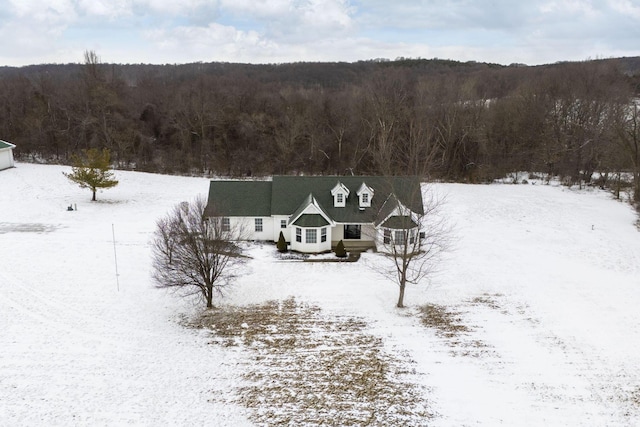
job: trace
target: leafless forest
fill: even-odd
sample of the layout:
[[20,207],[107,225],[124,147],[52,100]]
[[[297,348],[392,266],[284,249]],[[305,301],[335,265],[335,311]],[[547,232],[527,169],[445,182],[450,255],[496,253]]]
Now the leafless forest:
[[181,65],[122,65],[101,63],[95,52],[86,52],[83,64],[41,65],[18,68],[0,67],[0,138],[14,142],[18,159],[65,163],[81,148],[109,148],[116,168],[180,174],[218,174],[236,176],[272,174],[428,174],[430,178],[466,182],[483,182],[521,169],[562,176],[568,182],[592,182],[596,170],[613,182],[624,171],[637,201],[640,197],[640,110],[637,103],[640,91],[640,58],[626,58],[555,64],[537,67],[419,59],[377,60],[352,63],[302,63],[263,65],[204,63]]

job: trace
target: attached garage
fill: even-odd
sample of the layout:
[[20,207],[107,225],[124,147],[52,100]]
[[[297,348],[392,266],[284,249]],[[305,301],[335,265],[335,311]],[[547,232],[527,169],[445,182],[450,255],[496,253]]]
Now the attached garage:
[[0,170],[6,169],[14,167],[13,150],[16,145],[0,140]]

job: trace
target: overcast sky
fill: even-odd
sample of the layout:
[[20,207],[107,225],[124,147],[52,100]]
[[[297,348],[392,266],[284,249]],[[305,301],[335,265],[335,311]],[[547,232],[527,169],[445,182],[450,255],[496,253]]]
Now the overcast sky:
[[567,60],[577,60],[640,55],[640,0],[272,0],[0,0],[0,65],[20,66],[29,64],[82,62],[84,50],[94,50],[104,63],[177,63],[222,61],[227,62],[274,63],[305,61],[354,61],[378,58],[437,58],[502,63],[523,63],[531,65]]

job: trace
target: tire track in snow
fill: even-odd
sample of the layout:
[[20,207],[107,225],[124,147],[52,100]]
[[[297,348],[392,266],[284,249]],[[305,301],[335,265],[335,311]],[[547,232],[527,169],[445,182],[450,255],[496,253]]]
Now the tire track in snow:
[[[498,365],[489,359],[481,362],[485,369],[501,374],[505,379],[510,376],[509,366],[516,366],[518,372],[526,372],[520,379],[520,383],[515,385],[531,394],[542,405],[550,405],[570,411],[571,407],[582,412],[583,420],[615,420],[625,425],[634,417],[640,416],[640,408],[634,406],[631,401],[634,386],[640,385],[640,373],[636,367],[631,365],[613,365],[610,359],[603,356],[598,348],[585,349],[585,343],[579,342],[577,337],[562,336],[546,325],[544,321],[532,314],[529,306],[511,302],[501,295],[485,296],[470,301],[486,313],[482,317],[496,317],[487,323],[506,336],[517,336],[514,332],[504,332],[511,328],[516,328],[520,335],[520,345],[528,350],[496,344],[496,350],[502,355]],[[485,335],[484,327],[474,332]],[[590,409],[585,413],[584,408]]]

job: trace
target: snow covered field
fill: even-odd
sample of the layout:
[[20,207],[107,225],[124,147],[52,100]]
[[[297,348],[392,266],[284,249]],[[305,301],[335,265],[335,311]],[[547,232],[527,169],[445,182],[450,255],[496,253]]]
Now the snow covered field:
[[[244,316],[236,337],[219,337],[209,328],[196,329],[183,326],[201,307],[154,287],[150,279],[150,238],[156,220],[177,203],[208,192],[208,180],[116,171],[119,186],[98,194],[98,202],[89,202],[91,193],[71,184],[62,174],[69,167],[22,164],[0,173],[0,426],[171,425],[249,426],[270,424],[289,425],[314,424],[304,415],[309,394],[322,395],[322,383],[292,384],[287,405],[275,408],[268,383],[281,382],[288,362],[328,372],[330,382],[348,388],[350,376],[336,368],[336,379],[322,354],[331,352],[355,365],[360,350],[377,362],[383,375],[374,380],[385,384],[377,399],[363,394],[352,402],[334,401],[336,410],[322,425],[340,425],[340,412],[352,410],[354,418],[369,413],[370,419],[351,425],[512,426],[632,426],[640,424],[640,240],[632,208],[599,191],[576,191],[552,185],[436,185],[435,190],[449,194],[446,210],[457,231],[455,250],[443,261],[442,272],[422,287],[408,287],[404,311],[394,308],[398,290],[366,266],[378,262],[377,254],[364,254],[358,263],[277,262],[274,245],[249,244],[247,271],[224,299],[221,312]],[[289,336],[290,351],[269,351],[270,333],[281,333],[282,324],[266,325],[252,313],[274,305],[313,320],[302,328],[305,337]],[[380,398],[397,384],[410,392],[407,416],[396,418],[397,407],[383,407]],[[449,319],[439,326],[423,318],[426,305]],[[77,211],[66,211],[69,204],[77,204]],[[297,351],[305,344],[309,353]]]

